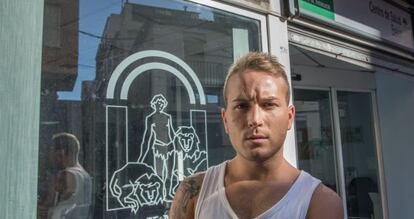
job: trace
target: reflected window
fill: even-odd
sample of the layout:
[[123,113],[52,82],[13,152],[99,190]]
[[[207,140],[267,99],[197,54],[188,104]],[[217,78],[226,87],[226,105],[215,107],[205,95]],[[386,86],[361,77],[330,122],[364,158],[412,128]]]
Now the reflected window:
[[294,89],[295,98],[294,99],[294,104],[296,108],[296,116],[295,120],[299,167],[304,170],[310,173],[321,180],[325,185],[338,192],[336,176],[335,153],[333,141],[333,131],[331,112],[331,103],[329,91]]
[[[178,185],[183,178],[233,157],[234,151],[224,132],[220,115],[220,108],[223,102],[222,88],[228,67],[238,55],[245,52],[261,50],[260,21],[185,1],[157,0],[127,1],[45,0],[45,19],[53,28],[45,28],[43,51],[38,197],[38,218],[165,218]],[[90,184],[90,199],[87,205],[77,201],[65,202],[63,188],[79,189],[68,186],[67,167],[56,163],[58,153],[52,153],[53,137],[58,133],[67,133],[79,140],[78,163],[89,177],[85,177]]]

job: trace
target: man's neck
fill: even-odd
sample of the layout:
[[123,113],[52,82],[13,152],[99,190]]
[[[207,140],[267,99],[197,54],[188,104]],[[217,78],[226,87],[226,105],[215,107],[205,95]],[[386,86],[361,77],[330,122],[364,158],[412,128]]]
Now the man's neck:
[[64,168],[74,167],[78,166],[79,163],[78,163],[77,159],[69,159],[65,161],[63,167],[64,165]]
[[285,178],[289,178],[293,175],[298,175],[299,171],[288,163],[284,158],[283,155],[276,156],[271,159],[262,162],[254,161],[247,160],[242,157],[237,155],[234,159],[229,162],[226,169],[226,178],[225,176],[226,184],[239,181],[249,180],[266,182],[267,181],[283,180]]

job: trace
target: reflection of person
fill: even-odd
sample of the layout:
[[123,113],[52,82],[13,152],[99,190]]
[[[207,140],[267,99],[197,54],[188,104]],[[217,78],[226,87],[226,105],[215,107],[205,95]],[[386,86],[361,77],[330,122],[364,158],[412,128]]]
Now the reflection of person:
[[68,218],[88,218],[89,210],[91,204],[92,186],[91,178],[78,161],[78,157],[80,146],[78,139],[74,135],[67,133],[58,133],[53,136],[53,159],[59,170],[56,176],[54,187],[54,202],[49,210],[49,218],[53,219]]
[[291,127],[295,112],[294,106],[288,104],[290,97],[288,80],[286,74],[281,66],[274,57],[261,53],[249,53],[238,60],[230,69],[224,87],[225,108],[221,111],[226,132],[236,152],[236,156],[231,160],[210,168],[205,172],[186,178],[180,185],[175,196],[170,212],[170,218],[290,218],[294,219],[315,218],[321,219],[343,218],[343,209],[338,195],[307,173],[299,170],[290,165],[283,157],[283,146],[287,132]]
[[[174,154],[174,149],[175,149],[173,140],[174,136],[174,132],[171,116],[163,110],[167,107],[168,103],[164,96],[160,94],[156,94],[151,101],[152,113],[146,117],[144,135],[141,144],[141,151],[138,162],[147,164],[154,167],[155,172],[160,176],[164,184],[168,184],[167,177],[170,177],[172,173],[174,159],[170,159]],[[172,197],[168,197],[169,191],[164,190],[163,194],[165,199],[172,200]]]

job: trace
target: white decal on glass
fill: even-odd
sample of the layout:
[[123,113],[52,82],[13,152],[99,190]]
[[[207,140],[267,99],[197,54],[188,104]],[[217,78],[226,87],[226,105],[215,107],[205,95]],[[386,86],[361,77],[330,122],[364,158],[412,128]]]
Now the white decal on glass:
[[110,79],[108,83],[106,99],[112,99],[116,98],[115,95],[115,88],[119,78],[126,68],[135,62],[141,59],[149,57],[156,57],[163,58],[176,63],[184,69],[190,77],[193,82],[195,83],[197,92],[200,97],[200,104],[205,106],[206,102],[206,97],[200,81],[194,71],[184,61],[177,57],[169,53],[163,51],[155,50],[146,50],[133,54],[125,59],[117,66],[112,74]]
[[[161,70],[166,73],[174,75],[183,85],[188,95],[190,106],[188,110],[190,119],[188,125],[183,121],[176,122],[174,116],[167,112],[168,101],[165,95],[160,93],[153,96],[150,102],[151,110],[142,121],[144,128],[143,133],[139,133],[141,142],[136,142],[136,136],[128,140],[128,111],[133,110],[126,106],[108,104],[106,108],[106,174],[107,180],[106,197],[107,211],[114,211],[128,208],[133,214],[138,214],[146,209],[152,209],[165,206],[172,201],[176,189],[181,181],[187,176],[206,169],[208,165],[207,148],[207,126],[206,111],[201,109],[193,109],[206,104],[205,95],[201,83],[194,72],[184,61],[173,55],[162,51],[149,50],[136,53],[128,57],[116,67],[109,81],[107,89],[107,99],[126,100],[132,83],[143,73],[152,70]],[[132,68],[127,68],[136,61],[148,57],[167,59],[186,71],[182,72],[170,65],[158,62],[150,62],[141,64]],[[139,148],[137,156],[130,156],[128,149],[128,145]],[[168,217],[162,214],[150,215],[145,217]],[[127,157],[139,157],[131,163]],[[120,88],[116,93],[115,89],[116,85]],[[181,124],[176,128],[173,124]]]
[[173,189],[175,188],[174,181],[177,185],[178,180],[168,179],[168,176],[171,176],[175,167],[175,161],[173,158],[175,154],[174,135],[174,128],[173,128],[171,115],[164,112],[164,110],[167,106],[168,102],[164,96],[160,94],[153,96],[150,104],[153,112],[146,116],[145,123],[145,130],[140,147],[141,153],[137,161],[151,165],[154,169],[156,173],[160,176],[165,187],[163,189],[163,197],[165,201],[172,201],[174,193]]
[[145,164],[141,163],[127,163],[124,167],[114,172],[114,173],[110,181],[109,188],[110,192],[113,197],[116,197],[120,205],[124,208],[130,208],[133,213],[137,213],[139,209],[143,206],[151,206],[160,204],[163,200],[161,195],[162,193],[163,185],[162,181],[159,176],[156,175],[151,167]]

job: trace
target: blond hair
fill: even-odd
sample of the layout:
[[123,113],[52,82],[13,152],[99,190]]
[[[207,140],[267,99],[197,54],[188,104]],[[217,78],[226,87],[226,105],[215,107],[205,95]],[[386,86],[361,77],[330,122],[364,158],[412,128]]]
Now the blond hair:
[[75,135],[69,133],[63,132],[52,135],[52,139],[54,144],[54,148],[60,150],[58,149],[63,149],[66,156],[71,156],[69,157],[77,158],[79,153],[80,148],[80,144],[79,141]]
[[223,94],[225,107],[227,107],[227,88],[230,77],[234,75],[243,73],[248,70],[252,70],[256,71],[265,72],[275,77],[281,77],[285,83],[287,87],[286,100],[289,104],[290,94],[290,87],[287,75],[283,67],[278,61],[276,57],[271,55],[267,53],[259,52],[249,52],[238,59],[231,65],[229,69],[224,83]]

